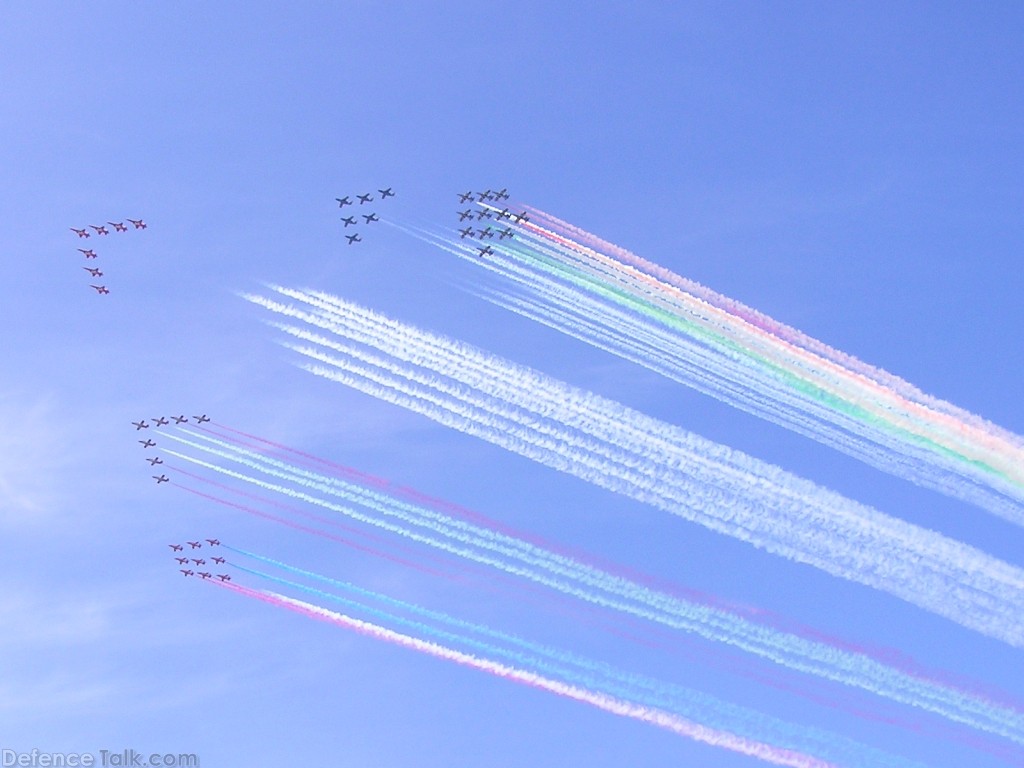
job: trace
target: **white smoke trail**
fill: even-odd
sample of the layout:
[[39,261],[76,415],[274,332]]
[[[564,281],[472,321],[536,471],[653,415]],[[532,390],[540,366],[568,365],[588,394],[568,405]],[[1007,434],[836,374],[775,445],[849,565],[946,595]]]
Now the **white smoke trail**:
[[[376,346],[396,358],[387,370],[346,357],[318,356],[337,371],[319,368],[315,372],[390,398],[430,417],[620,492],[789,558],[890,593],[974,629],[1019,647],[1024,645],[1024,628],[1017,619],[1024,608],[1024,572],[970,547],[870,509],[768,465],[607,400],[462,345],[395,322],[332,297],[329,304],[345,310],[329,312],[328,329],[337,336]],[[457,392],[439,392],[432,382],[447,380],[469,387],[476,386],[508,412],[521,411],[520,423],[533,422],[552,437],[537,439],[526,430],[505,436],[505,422],[489,418],[478,403],[468,408]],[[304,300],[327,314],[322,295],[309,293]],[[285,315],[271,301],[252,298]],[[583,448],[571,447],[585,437]]]

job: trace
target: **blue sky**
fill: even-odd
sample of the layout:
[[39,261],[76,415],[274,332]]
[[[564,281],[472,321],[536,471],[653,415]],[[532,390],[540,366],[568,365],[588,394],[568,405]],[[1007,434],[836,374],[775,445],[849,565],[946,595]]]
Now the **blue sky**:
[[[899,648],[926,665],[977,678],[1024,698],[1022,653],[892,599],[772,557],[295,369],[258,311],[235,296],[269,282],[322,289],[499,354],[757,456],[845,494],[1024,566],[1024,533],[977,510],[898,480],[481,301],[460,288],[487,279],[452,257],[391,229],[367,230],[359,247],[345,246],[334,197],[392,185],[399,195],[377,210],[402,221],[453,225],[457,190],[501,186],[528,202],[786,322],[1019,434],[1024,433],[1021,254],[1024,144],[1024,13],[1017,5],[680,3],[627,10],[622,4],[482,3],[253,3],[248,9],[104,2],[76,8],[41,2],[3,9],[0,65],[0,223],[5,234],[5,364],[0,371],[0,621],[0,748],[81,751],[124,748],[199,753],[207,766],[329,763],[355,767],[754,765],[755,761],[697,745],[656,729],[363,638],[180,579],[165,542],[207,535],[719,695],[782,717],[825,727],[934,766],[1006,765],[988,755],[819,706],[664,648],[655,652],[533,606],[491,602],[482,590],[455,591],[153,485],[129,422],[172,412],[198,413],[455,501],[521,528],[742,604],[764,607],[855,642]],[[149,229],[80,242],[67,228],[144,217]],[[78,246],[97,247],[111,295],[93,295]],[[853,697],[867,708],[905,716],[899,708]]]

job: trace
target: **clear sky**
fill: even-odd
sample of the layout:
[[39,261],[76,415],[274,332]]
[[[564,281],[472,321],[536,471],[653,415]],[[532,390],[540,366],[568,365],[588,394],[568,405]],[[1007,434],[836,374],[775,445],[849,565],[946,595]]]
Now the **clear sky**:
[[[759,457],[891,514],[948,534],[1024,568],[1024,532],[968,506],[911,485],[490,305],[463,289],[487,284],[483,273],[394,229],[363,227],[364,242],[347,247],[334,198],[389,186],[398,194],[375,210],[396,221],[455,227],[456,191],[495,187],[741,301],[1019,434],[1023,433],[1024,223],[1024,12],[1018,4],[821,3],[552,3],[325,2],[225,4],[19,3],[0,10],[0,225],[4,234],[3,358],[0,386],[0,749],[194,751],[207,766],[331,765],[359,768],[518,766],[749,766],[759,762],[696,744],[655,728],[394,647],[180,578],[166,542],[207,536],[700,690],[937,766],[1000,766],[1009,762],[932,735],[944,722],[858,694],[815,687],[835,708],[713,664],[716,649],[696,643],[650,649],[537,604],[493,601],[475,584],[461,591],[154,485],[130,421],[173,413],[200,414],[451,500],[538,535],[742,605],[764,608],[855,643],[900,649],[924,665],[982,681],[1024,700],[1024,654],[887,596],[794,565],[296,369],[261,312],[236,296],[268,282],[320,289],[475,345]],[[129,218],[144,218],[149,228],[80,240],[68,229]],[[79,247],[96,248],[110,295],[95,295]],[[883,720],[917,722],[919,734]]]

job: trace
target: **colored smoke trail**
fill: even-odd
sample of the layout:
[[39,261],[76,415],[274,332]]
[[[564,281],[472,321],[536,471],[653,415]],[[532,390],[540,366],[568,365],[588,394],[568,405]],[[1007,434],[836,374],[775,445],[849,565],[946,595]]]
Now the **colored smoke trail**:
[[[240,472],[172,450],[168,453],[257,486],[368,522],[419,543],[426,543],[476,564],[492,567],[509,576],[523,578],[584,602],[740,649],[790,669],[855,687],[1024,744],[1024,715],[1012,706],[1005,706],[920,672],[899,670],[867,655],[805,636],[779,631],[768,623],[751,620],[717,606],[668,594],[580,561],[509,536],[379,492],[380,482],[364,488],[340,478],[321,475],[256,452],[244,445],[232,445],[211,434],[182,428],[166,434],[171,439],[221,460],[235,463],[249,472]],[[269,481],[252,476],[252,471],[270,477]]]
[[788,558],[889,593],[974,630],[1024,648],[1024,627],[1017,619],[1024,611],[1024,571],[964,544],[874,510],[770,465],[601,397],[458,342],[414,328],[328,295],[277,288],[277,292],[308,305],[308,311],[256,296],[245,297],[277,314],[330,333],[330,338],[291,325],[285,328],[308,345],[291,347],[317,363],[305,367],[317,375],[340,382],[604,487]]
[[494,245],[495,253],[483,262],[465,242],[414,233],[473,264],[499,274],[518,288],[518,295],[488,293],[488,300],[639,364],[722,401],[845,452],[877,468],[978,505],[1010,521],[1024,526],[1024,439],[945,402],[929,397],[900,379],[835,350],[746,307],[545,214],[534,210],[532,222],[516,226],[517,238]]
[[[336,612],[314,604],[272,592],[250,589],[237,584],[216,584],[246,596],[354,631],[367,636],[490,673],[501,678],[522,683],[597,707],[611,713],[656,725],[693,740],[759,759],[772,764],[797,768],[836,768],[841,764],[814,756],[801,749],[771,744],[762,739],[747,737],[720,727],[713,727],[656,707],[628,700],[623,697],[551,677],[536,671],[489,659],[449,647],[434,640],[426,640]],[[918,764],[879,752],[825,732],[795,727],[747,710],[745,723],[741,718],[741,708],[726,704],[720,713],[724,720],[731,716],[740,727],[744,725],[761,730],[780,729],[814,743],[818,748],[849,754],[855,761],[846,765],[909,767]],[[718,704],[709,697],[691,692],[704,706],[714,707]],[[585,675],[562,670],[566,676],[588,679]],[[452,636],[435,630],[429,634]],[[515,655],[524,661],[529,661],[529,656]],[[608,687],[621,688],[609,680]],[[557,669],[553,664],[542,664]]]

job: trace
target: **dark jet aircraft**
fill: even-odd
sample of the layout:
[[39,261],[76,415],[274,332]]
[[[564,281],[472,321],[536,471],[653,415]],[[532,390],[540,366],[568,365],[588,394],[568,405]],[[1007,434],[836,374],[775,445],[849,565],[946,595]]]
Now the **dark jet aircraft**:
[[361,195],[357,195],[361,205],[365,203],[372,202],[374,198],[368,193]]
[[524,223],[530,221],[525,210],[520,214],[515,215],[514,220],[515,223]]
[[482,202],[486,200],[492,200],[492,191],[489,189],[484,192],[478,192],[478,202]]
[[86,229],[77,229],[72,227],[71,230],[77,234],[79,238],[85,237],[83,238],[88,238],[91,236]]
[[211,558],[213,562],[218,564],[222,564],[225,562],[225,558],[221,557],[215,557]]
[[103,226],[88,225],[99,235],[105,235],[109,234],[108,230]]
[[195,416],[192,418],[196,419],[197,423],[201,423],[208,422],[210,421],[209,416],[208,418],[205,414],[201,416]]
[[350,245],[362,241],[361,236],[357,233],[353,235],[346,235],[348,242],[347,244]]
[[127,226],[123,224],[123,222],[108,222],[107,223],[114,227],[116,232],[122,232],[127,231]]
[[197,541],[188,541],[187,543],[189,544],[192,549],[197,549],[202,547],[201,543]]
[[499,232],[499,239],[511,238],[515,235],[511,228],[506,228]]
[[479,255],[481,258],[487,255],[493,254],[494,252],[490,245],[486,245],[488,246],[477,248],[480,252]]
[[390,187],[382,190],[378,190],[381,195],[381,200],[387,199],[385,198],[390,197],[396,196]]
[[138,422],[131,422],[136,426],[136,430],[138,431],[149,427],[145,420]]
[[460,199],[459,200],[460,204],[473,201],[473,193],[474,192],[470,191],[465,193],[457,193]]
[[459,230],[460,234],[460,239],[463,239],[467,237],[473,238],[473,234],[474,230],[472,226]]
[[188,564],[189,560],[188,558],[180,557],[176,557],[175,559],[179,564],[183,565]]
[[165,482],[169,482],[169,478],[164,474],[159,475],[161,476],[152,476],[156,481],[158,485]]
[[339,208],[343,208],[346,205],[350,205],[353,203],[347,195],[346,197],[342,198],[335,198],[339,203]]
[[356,225],[357,223],[355,216],[350,217],[341,217],[341,220],[345,222],[345,226],[346,228],[351,225]]
[[153,441],[148,439],[144,441],[137,441],[145,448],[153,447],[157,444]]
[[169,547],[172,548],[172,551],[181,551],[183,550],[183,546],[178,544],[168,544]]
[[230,575],[226,574],[218,574],[217,577],[219,579],[223,582],[230,581],[231,579]]
[[192,558],[192,562],[196,564],[197,565],[205,565],[206,563],[205,559],[199,558]]
[[108,294],[110,293],[109,289],[102,285],[99,286],[95,285],[91,285],[90,287],[94,288],[98,294]]
[[479,230],[479,239],[484,240],[482,239],[487,239],[493,237],[493,233],[492,229],[488,226],[487,228]]
[[363,215],[363,217],[367,223],[371,223],[380,220],[376,213],[372,213],[368,215]]
[[489,219],[492,218],[491,212],[486,209],[482,209],[477,212],[477,221],[481,220],[485,218]]
[[192,570],[182,569],[179,571],[184,574],[183,575],[187,577],[195,574]]
[[157,417],[154,421],[155,426],[158,427],[166,425],[169,423],[167,419],[163,417]]
[[511,218],[512,214],[510,213],[508,208],[505,208],[498,212],[497,212],[496,216],[499,220],[503,218]]
[[147,457],[147,461],[153,466],[164,463],[163,460],[158,457]]
[[103,275],[102,271],[98,268],[83,267],[83,269],[89,272],[91,276],[95,277]]
[[212,574],[207,572],[200,572],[199,575],[200,575],[202,579],[210,579],[212,576]]
[[205,539],[210,546],[215,546],[220,545],[220,541],[217,539]]
[[460,218],[459,221],[463,221],[468,218],[472,219],[474,212],[470,209],[465,209],[467,210],[457,212]]
[[494,193],[494,200],[508,199],[509,195],[507,189],[508,188],[504,188],[499,191]]
[[171,416],[174,420],[176,425],[183,423],[187,423],[188,419],[182,415],[177,416]]
[[96,253],[91,249],[77,249],[88,259],[92,258],[93,259],[97,258]]
[[144,229],[148,227],[143,220],[138,220],[126,219],[134,225],[135,229]]

